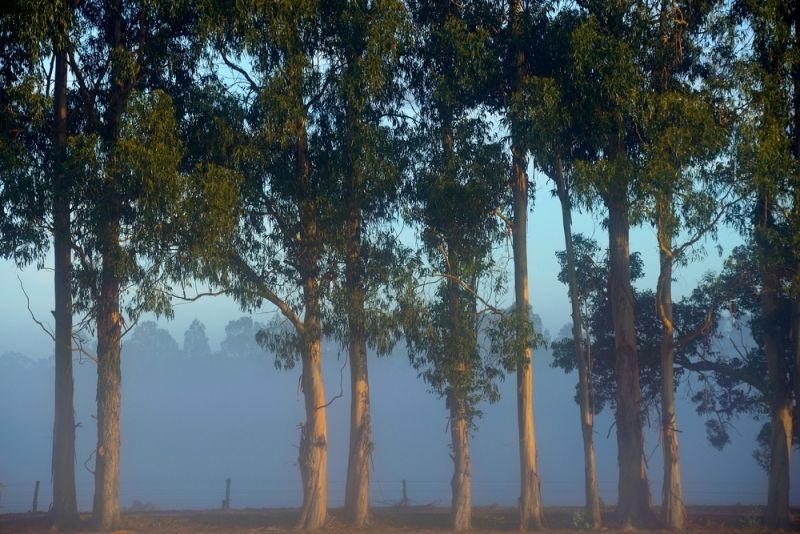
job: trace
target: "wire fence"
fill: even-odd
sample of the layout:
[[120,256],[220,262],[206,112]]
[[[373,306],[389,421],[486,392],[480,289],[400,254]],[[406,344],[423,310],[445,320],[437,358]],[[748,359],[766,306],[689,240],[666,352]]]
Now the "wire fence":
[[[225,496],[225,479],[166,479],[133,479],[120,481],[120,499],[124,509],[145,510],[220,509]],[[231,508],[276,508],[301,506],[302,498],[300,481],[293,479],[231,479]],[[758,505],[766,502],[766,488],[759,488],[732,481],[716,480],[683,487],[686,504],[733,505]],[[514,480],[472,480],[474,506],[515,506],[519,495],[519,482]],[[414,506],[450,506],[450,480],[423,479],[406,479],[408,504]],[[544,506],[578,506],[582,504],[584,492],[582,480],[544,480],[542,484]],[[35,481],[9,481],[0,488],[0,513],[22,513],[32,511]],[[403,479],[373,479],[371,483],[371,505],[376,506],[392,506],[400,504],[403,497]],[[345,480],[329,480],[329,506],[338,507],[344,504]],[[41,481],[38,496],[38,511],[47,511],[52,500],[52,489],[50,481]],[[616,480],[600,480],[599,487],[602,498],[608,506],[616,502]],[[77,487],[79,510],[91,510],[93,488],[84,484]],[[659,500],[660,481],[652,480],[651,485],[656,505]]]

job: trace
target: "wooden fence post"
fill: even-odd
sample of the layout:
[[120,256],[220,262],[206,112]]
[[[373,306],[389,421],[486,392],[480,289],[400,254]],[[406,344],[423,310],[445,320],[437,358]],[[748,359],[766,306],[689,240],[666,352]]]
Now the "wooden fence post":
[[38,510],[38,496],[40,484],[40,481],[36,480],[35,486],[32,505],[32,512],[37,514]]
[[222,503],[222,510],[229,510],[230,508],[230,488],[231,480],[230,478],[226,478],[225,498]]
[[407,495],[407,482],[404,478],[402,481],[402,498],[400,502],[400,506],[402,507],[406,507],[409,505],[409,501]]

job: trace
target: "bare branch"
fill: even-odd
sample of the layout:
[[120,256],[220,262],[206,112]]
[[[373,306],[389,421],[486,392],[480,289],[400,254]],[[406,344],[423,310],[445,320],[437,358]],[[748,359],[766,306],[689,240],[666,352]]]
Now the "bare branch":
[[317,410],[329,407],[334,401],[338,399],[343,397],[343,372],[349,360],[345,357],[344,362],[340,370],[340,391],[337,395],[332,398],[325,404],[316,407],[316,411]]
[[67,54],[67,60],[78,84],[79,92],[81,96],[83,108],[87,118],[92,127],[96,127],[99,123],[95,108],[93,104],[94,98],[86,83],[83,73],[74,56],[74,52],[71,48]]
[[[447,273],[440,273],[432,275],[434,276],[454,281],[457,283],[468,292],[489,311],[498,315],[507,315],[507,311],[498,308],[484,299],[475,289],[458,277]],[[485,312],[486,310],[481,311]]]
[[[695,244],[709,231],[718,224],[722,217],[727,211],[731,207],[743,200],[745,196],[740,196],[729,202],[722,204],[722,205],[712,220],[705,226],[700,229],[688,240],[680,245],[674,252],[674,256],[678,257],[683,254],[683,252]],[[723,200],[729,196],[733,188],[732,186],[722,198]]]
[[80,336],[73,332],[72,339],[75,344],[72,349],[73,352],[77,352],[87,357],[91,361],[96,364],[98,361],[96,356],[90,353],[84,349],[83,340]]
[[55,342],[55,337],[53,333],[40,321],[36,318],[30,306],[30,299],[28,294],[25,289],[21,277],[17,276],[19,283],[21,289],[26,299],[26,303],[27,309],[33,321]]
[[184,289],[181,295],[177,294],[166,291],[162,291],[163,293],[172,298],[180,300],[186,302],[193,302],[198,300],[201,298],[211,296],[218,296],[223,295],[228,293],[228,289],[222,289],[224,290],[214,291],[200,292],[188,297]]
[[254,92],[260,91],[263,88],[253,80],[247,71],[240,66],[229,60],[226,54],[222,51],[221,57],[226,66],[232,70],[243,76],[244,78],[249,84]]

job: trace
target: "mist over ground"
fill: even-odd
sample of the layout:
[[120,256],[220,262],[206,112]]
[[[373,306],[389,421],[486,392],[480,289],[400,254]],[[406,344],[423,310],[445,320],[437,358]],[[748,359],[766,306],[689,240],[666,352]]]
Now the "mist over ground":
[[[233,508],[300,506],[302,497],[297,460],[300,422],[304,420],[302,396],[298,388],[299,367],[285,372],[274,368],[274,358],[254,342],[258,318],[231,319],[224,331],[201,333],[197,322],[182,339],[175,339],[164,323],[142,322],[125,339],[123,351],[121,502],[125,509],[137,502],[163,509],[219,508],[224,495],[225,478],[232,478],[231,500]],[[401,342],[390,356],[369,358],[374,440],[371,498],[373,505],[389,505],[400,501],[402,479],[407,479],[410,503],[449,506],[451,466],[444,400],[435,397],[410,365]],[[0,513],[30,511],[35,480],[41,480],[39,509],[47,509],[51,500],[50,469],[53,411],[53,359],[8,352],[0,356],[0,428],[5,439],[0,440]],[[763,504],[766,499],[766,475],[752,456],[761,422],[740,418],[731,444],[719,452],[706,442],[704,423],[687,399],[689,384],[679,389],[679,420],[685,498],[688,504]],[[544,505],[580,505],[583,501],[583,460],[577,404],[572,400],[577,376],[550,367],[551,353],[539,348],[535,353],[535,412]],[[475,505],[515,505],[519,492],[514,374],[501,383],[501,401],[487,406],[471,441]],[[330,506],[343,504],[348,441],[349,377],[345,353],[334,342],[325,342],[323,362],[329,406]],[[79,509],[91,510],[93,486],[91,456],[96,444],[95,397],[96,366],[83,356],[75,364],[76,468]],[[595,422],[601,496],[607,505],[616,502],[616,440],[610,411],[603,412]],[[661,500],[661,452],[658,446],[657,415],[649,423],[647,438],[648,470],[654,502]],[[794,486],[791,503],[800,504],[800,488]],[[792,478],[800,474],[796,450]],[[209,347],[208,337],[223,340]]]

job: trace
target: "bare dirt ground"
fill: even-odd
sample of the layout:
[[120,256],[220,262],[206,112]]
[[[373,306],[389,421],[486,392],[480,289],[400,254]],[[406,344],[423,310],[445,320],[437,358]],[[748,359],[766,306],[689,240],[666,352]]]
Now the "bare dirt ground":
[[[244,509],[224,511],[170,511],[122,513],[122,529],[115,534],[142,533],[167,534],[211,533],[234,534],[283,533],[298,532],[292,528],[299,514],[298,509]],[[373,509],[371,527],[359,532],[370,533],[385,533],[442,534],[449,531],[449,510],[445,508],[421,507],[385,507]],[[769,532],[761,524],[762,508],[757,506],[690,506],[689,511],[689,531],[701,533],[753,533]],[[474,508],[473,530],[485,534],[517,531],[517,509],[496,507],[482,508]],[[545,508],[546,531],[565,534],[584,533],[581,508],[574,507]],[[0,533],[50,533],[47,514],[0,514]],[[329,523],[321,534],[341,534],[354,530],[342,521],[341,510],[333,509],[329,515]],[[606,532],[618,530],[620,526],[614,519],[613,510],[608,510],[603,517]],[[792,510],[792,531],[800,531],[800,510]],[[83,524],[76,526],[75,532],[91,532],[88,515],[82,515]],[[648,530],[642,532],[655,533],[659,530]]]

